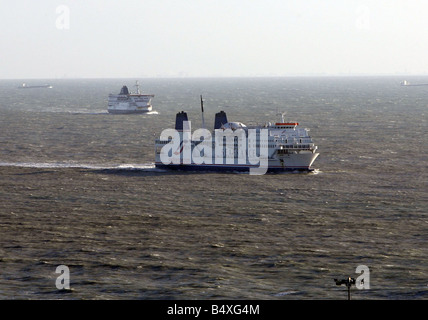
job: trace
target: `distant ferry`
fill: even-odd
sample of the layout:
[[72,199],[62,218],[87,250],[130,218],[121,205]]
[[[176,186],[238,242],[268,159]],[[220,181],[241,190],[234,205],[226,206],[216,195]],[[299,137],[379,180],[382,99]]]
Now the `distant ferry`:
[[109,94],[108,99],[108,112],[114,114],[131,114],[146,113],[152,111],[151,99],[155,96],[152,94],[141,94],[138,81],[137,80],[135,85],[137,89],[136,93],[130,93],[127,86],[123,86],[119,94]]
[[[175,129],[179,134],[180,142],[174,143],[172,136],[167,140],[155,139],[155,164],[157,168],[195,171],[199,170],[206,171],[242,171],[247,172],[254,168],[259,168],[250,158],[250,152],[255,156],[263,145],[267,150],[267,172],[302,171],[314,171],[311,166],[319,154],[315,145],[308,133],[309,129],[301,128],[297,122],[285,122],[283,113],[280,121],[275,123],[268,122],[263,125],[247,126],[240,122],[229,122],[225,112],[221,111],[215,115],[214,129],[225,130],[229,129],[233,132],[238,129],[244,129],[246,146],[245,151],[239,151],[239,142],[234,138],[225,144],[220,152],[216,151],[215,133],[211,134],[211,140],[194,141],[183,136],[184,122],[188,120],[186,111],[177,113]],[[212,150],[211,155],[207,156],[208,163],[198,160],[196,164],[194,159],[186,159],[183,150],[189,147],[191,157],[202,155],[205,151],[204,146],[208,146]],[[162,161],[161,153],[175,154],[180,163],[175,162],[166,163]],[[239,152],[245,152],[245,162],[239,161]],[[256,151],[249,148],[249,141],[256,145]],[[257,134],[251,138],[249,134],[251,128]],[[261,129],[267,129],[262,137]],[[165,150],[161,149],[169,144]],[[202,108],[202,120],[203,118],[203,106]]]
[[52,85],[48,84],[42,85],[32,85],[30,86],[25,83],[21,83],[23,84],[17,88],[22,89],[39,88],[52,88]]
[[428,84],[428,83],[426,83],[412,84],[406,80],[405,80],[401,82],[401,86],[427,86]]

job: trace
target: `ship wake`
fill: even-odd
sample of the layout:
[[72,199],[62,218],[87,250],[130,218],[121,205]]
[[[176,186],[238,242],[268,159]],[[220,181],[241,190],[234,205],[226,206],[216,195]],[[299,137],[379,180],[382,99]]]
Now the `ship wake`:
[[133,164],[115,164],[109,165],[88,163],[68,162],[0,162],[0,167],[19,167],[26,168],[49,169],[61,169],[72,168],[81,169],[100,170],[125,171],[165,171],[155,167],[155,163]]

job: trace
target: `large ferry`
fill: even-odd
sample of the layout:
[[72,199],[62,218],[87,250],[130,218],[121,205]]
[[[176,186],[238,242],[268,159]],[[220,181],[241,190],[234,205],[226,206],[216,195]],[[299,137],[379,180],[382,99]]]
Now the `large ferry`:
[[131,93],[127,86],[123,86],[119,94],[109,94],[108,99],[108,112],[114,114],[125,114],[146,113],[152,111],[151,99],[155,96],[152,94],[141,94],[138,81],[137,80],[135,85],[137,89],[136,93]]
[[[215,116],[214,131],[221,133],[229,129],[233,133],[240,129],[245,135],[243,151],[239,149],[238,137],[234,137],[229,140],[221,138],[222,150],[216,152],[215,147],[219,148],[219,141],[215,141],[217,135],[213,133],[209,139],[199,139],[198,134],[186,133],[186,128],[189,129],[187,113],[181,110],[176,116],[175,132],[179,133],[174,137],[173,133],[166,139],[155,139],[155,164],[157,168],[197,171],[250,171],[260,168],[260,164],[251,161],[257,154],[261,155],[261,147],[265,147],[267,151],[267,169],[263,172],[304,171],[313,171],[312,164],[318,156],[317,147],[313,142],[308,129],[300,127],[299,123],[284,121],[284,114],[280,114],[281,120],[274,123],[269,122],[262,125],[247,126],[240,122],[229,122],[224,111],[218,112]],[[206,151],[206,146],[210,149],[204,162],[199,161]],[[165,157],[172,157],[174,153],[175,161],[165,161]],[[202,100],[201,96],[202,123],[204,127]],[[240,152],[243,152],[245,161],[240,160]],[[250,143],[256,146],[255,150],[250,148]],[[255,134],[251,140],[251,130]],[[185,156],[186,144],[188,149]],[[197,162],[193,157],[198,156]]]

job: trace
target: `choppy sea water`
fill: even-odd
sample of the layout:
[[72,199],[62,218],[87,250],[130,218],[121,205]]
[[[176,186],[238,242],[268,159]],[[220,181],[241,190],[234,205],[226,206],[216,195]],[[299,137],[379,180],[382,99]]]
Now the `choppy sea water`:
[[[352,291],[352,299],[428,299],[427,131],[428,86],[400,87],[401,78],[391,77],[298,78],[162,79],[139,79],[144,92],[155,94],[152,113],[143,115],[111,115],[106,112],[108,94],[118,92],[123,84],[132,87],[136,79],[77,80],[27,80],[28,85],[49,82],[53,89],[16,89],[24,81],[0,80],[0,299],[346,299],[346,287],[335,286],[334,278],[358,277],[357,266],[368,266],[370,288]],[[286,118],[308,128],[321,154],[314,163],[315,173],[268,174],[261,176],[232,173],[171,172],[154,168],[154,141],[164,128],[173,128],[177,111],[187,111],[194,129],[201,127],[199,97],[204,95],[205,123],[212,128],[215,113],[223,109],[231,120],[245,123],[275,121],[278,111],[286,113]],[[70,290],[58,290],[56,267],[66,265],[70,272]],[[428,78],[407,78],[412,83],[428,83]]]

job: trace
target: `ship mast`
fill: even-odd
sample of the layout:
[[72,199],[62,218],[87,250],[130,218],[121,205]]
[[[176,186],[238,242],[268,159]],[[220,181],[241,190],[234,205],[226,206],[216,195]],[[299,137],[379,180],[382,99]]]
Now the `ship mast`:
[[141,94],[140,91],[139,83],[137,79],[135,86],[137,89],[137,94]]
[[202,128],[205,129],[204,113],[203,104],[203,99],[201,94],[200,97],[201,103],[202,119]]
[[277,109],[277,116],[281,116],[281,123],[284,123],[285,122],[284,117],[286,113],[287,112],[281,112],[280,114],[278,107]]

